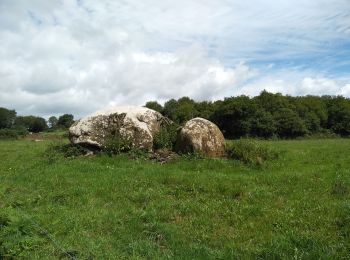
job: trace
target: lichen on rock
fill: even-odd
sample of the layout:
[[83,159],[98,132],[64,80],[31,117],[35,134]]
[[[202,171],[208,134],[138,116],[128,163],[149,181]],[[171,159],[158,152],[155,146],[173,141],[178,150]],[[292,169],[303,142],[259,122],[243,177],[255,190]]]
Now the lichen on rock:
[[134,147],[151,150],[153,146],[153,136],[160,130],[161,126],[164,121],[164,117],[159,113],[153,110],[142,107],[124,106],[126,107],[110,107],[96,112],[86,117],[81,119],[71,126],[69,130],[70,141],[75,144],[79,144],[98,147],[101,148],[109,136],[117,135],[130,141]]
[[219,157],[224,155],[225,151],[225,140],[223,135],[219,128],[213,123],[208,120],[201,118],[195,118],[190,120],[179,130],[175,150],[181,153],[190,153],[197,152],[210,157]]

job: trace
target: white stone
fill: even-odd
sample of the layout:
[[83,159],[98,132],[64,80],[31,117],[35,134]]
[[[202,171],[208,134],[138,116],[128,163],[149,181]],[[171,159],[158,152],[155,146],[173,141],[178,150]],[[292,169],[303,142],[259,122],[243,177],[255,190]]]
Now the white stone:
[[153,143],[153,137],[155,133],[159,131],[164,117],[159,113],[153,110],[144,107],[124,106],[119,107],[108,107],[93,113],[81,119],[71,126],[69,130],[71,142],[77,144],[86,144],[100,147],[104,145],[106,138],[115,133],[118,133],[121,137],[129,139],[135,147],[150,149],[152,149]]

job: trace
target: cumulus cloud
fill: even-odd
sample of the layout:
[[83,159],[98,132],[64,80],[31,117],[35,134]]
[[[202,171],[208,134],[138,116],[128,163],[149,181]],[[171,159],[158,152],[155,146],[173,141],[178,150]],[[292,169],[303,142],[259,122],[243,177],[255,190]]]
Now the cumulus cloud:
[[[345,70],[350,67],[350,61],[343,58],[350,54],[347,47],[350,42],[350,8],[347,0],[284,1],[260,0],[253,5],[248,2],[219,0],[214,2],[197,0],[161,1],[151,0],[109,1],[78,0],[46,1],[42,0],[24,1],[1,0],[0,5],[0,106],[12,108],[23,114],[36,114],[45,116],[72,113],[79,117],[107,105],[143,105],[148,99],[163,102],[168,99],[189,96],[198,100],[211,100],[239,94],[255,95],[264,89],[293,95],[316,94],[339,94],[350,96],[349,75]],[[332,72],[331,67],[336,68],[337,73]]]

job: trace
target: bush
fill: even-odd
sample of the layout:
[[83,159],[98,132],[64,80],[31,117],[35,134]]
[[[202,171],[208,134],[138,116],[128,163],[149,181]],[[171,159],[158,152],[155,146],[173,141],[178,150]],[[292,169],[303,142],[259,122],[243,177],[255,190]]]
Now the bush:
[[173,123],[167,126],[163,127],[162,127],[160,131],[154,135],[153,144],[154,149],[167,149],[172,150],[175,144],[177,136],[177,131],[178,125],[177,125]]
[[129,140],[120,136],[120,134],[117,134],[117,133],[108,137],[107,137],[105,142],[101,149],[103,153],[105,153],[111,156],[114,155],[130,151],[132,148],[132,142]]
[[232,143],[226,147],[226,153],[228,157],[234,159],[239,160],[246,164],[251,165],[261,165],[267,160],[271,159],[275,159],[278,157],[278,153],[264,146],[260,143],[254,140],[246,139],[241,139]]
[[28,133],[25,129],[21,129],[22,128],[18,129],[0,129],[0,139],[5,140],[10,140],[17,139],[24,136]]
[[304,136],[306,137],[296,138],[299,139],[329,139],[340,138],[341,136],[327,129],[322,129],[321,131],[308,135]]
[[44,153],[44,157],[49,163],[53,163],[54,162],[60,158],[64,157],[67,158],[73,158],[84,155],[89,151],[87,149],[79,145],[73,144],[50,144]]

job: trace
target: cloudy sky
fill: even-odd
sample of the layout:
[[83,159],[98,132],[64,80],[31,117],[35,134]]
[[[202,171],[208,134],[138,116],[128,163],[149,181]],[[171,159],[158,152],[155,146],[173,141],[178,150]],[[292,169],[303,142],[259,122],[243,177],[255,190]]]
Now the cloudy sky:
[[293,95],[344,95],[350,97],[350,0],[191,0],[30,0],[0,0],[0,107],[15,109],[20,114],[31,114],[45,116],[71,113],[79,117],[108,105],[141,105],[150,100],[163,101],[187,95],[196,100],[216,100],[224,97],[244,94],[253,96],[264,90]]

